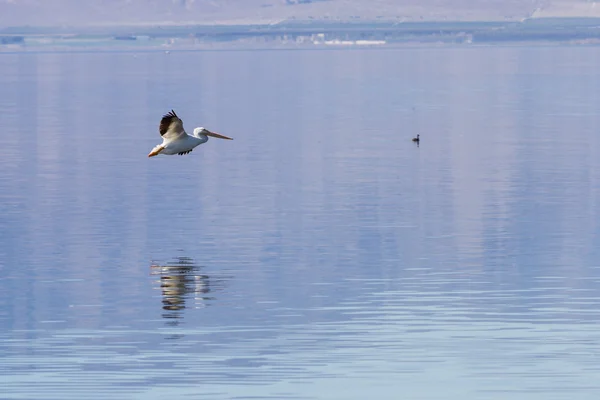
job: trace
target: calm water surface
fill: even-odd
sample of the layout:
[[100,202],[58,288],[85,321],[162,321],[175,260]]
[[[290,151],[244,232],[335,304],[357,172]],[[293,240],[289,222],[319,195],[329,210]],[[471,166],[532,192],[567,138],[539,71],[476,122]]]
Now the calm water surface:
[[[600,313],[600,47],[415,48],[402,50],[95,53],[0,53],[0,233],[0,397],[13,399],[157,399],[162,398],[259,399],[597,399],[599,395]],[[145,157],[160,140],[157,129],[160,116],[173,107],[189,131],[199,124],[236,139],[232,141],[211,140],[187,156]],[[420,148],[409,139],[420,132]]]

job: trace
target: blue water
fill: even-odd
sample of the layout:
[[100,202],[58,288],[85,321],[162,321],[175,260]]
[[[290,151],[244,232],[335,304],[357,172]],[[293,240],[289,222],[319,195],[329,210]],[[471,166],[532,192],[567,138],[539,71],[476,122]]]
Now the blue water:
[[[45,53],[0,53],[0,397],[14,399],[157,399],[161,398],[259,399],[597,399],[600,392],[598,355],[600,351],[600,184],[600,47],[436,47],[387,50]],[[184,156],[146,157],[159,140],[158,120],[174,108],[188,131],[199,125],[234,138],[233,142],[213,139]],[[422,136],[418,148],[410,139],[418,133]]]

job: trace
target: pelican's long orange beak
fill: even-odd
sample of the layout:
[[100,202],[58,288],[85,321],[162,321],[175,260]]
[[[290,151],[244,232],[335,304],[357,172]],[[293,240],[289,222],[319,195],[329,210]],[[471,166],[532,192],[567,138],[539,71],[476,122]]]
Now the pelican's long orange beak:
[[229,140],[233,140],[234,139],[220,134],[208,131],[206,133],[207,136],[223,139]]
[[163,149],[164,151],[164,146],[160,145],[159,145],[152,149],[152,150],[148,155],[148,157],[152,157],[158,155]]

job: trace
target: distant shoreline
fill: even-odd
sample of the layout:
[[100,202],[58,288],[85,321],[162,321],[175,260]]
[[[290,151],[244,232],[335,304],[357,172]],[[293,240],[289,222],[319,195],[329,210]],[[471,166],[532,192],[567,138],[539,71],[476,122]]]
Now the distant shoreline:
[[40,51],[52,48],[73,50],[106,48],[110,50],[129,48],[133,50],[149,49],[162,50],[200,50],[246,48],[334,48],[401,47],[419,45],[464,45],[562,43],[567,44],[600,44],[600,18],[542,18],[511,22],[488,21],[470,22],[341,23],[337,22],[321,23],[289,22],[265,25],[174,25],[126,26],[71,28],[54,28],[34,27],[8,28],[0,30],[0,51]]
[[430,43],[420,43],[416,42],[403,44],[393,44],[378,46],[306,46],[284,45],[276,46],[240,45],[206,46],[186,46],[166,48],[162,47],[124,46],[97,46],[93,47],[77,46],[18,47],[0,46],[0,54],[33,54],[56,53],[128,53],[137,54],[163,52],[166,56],[171,53],[197,52],[274,51],[353,51],[396,50],[420,48],[425,49],[468,49],[501,47],[505,48],[541,47],[553,47],[566,46],[593,47],[600,46],[600,42],[594,43],[575,43],[541,42],[509,42],[493,44],[472,44],[468,45],[458,44]]

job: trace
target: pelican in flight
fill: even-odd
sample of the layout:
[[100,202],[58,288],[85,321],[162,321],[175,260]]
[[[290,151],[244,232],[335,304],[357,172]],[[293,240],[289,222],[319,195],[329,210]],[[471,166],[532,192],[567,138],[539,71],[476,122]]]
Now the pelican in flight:
[[173,110],[163,116],[160,122],[159,131],[163,139],[162,144],[155,146],[148,155],[149,158],[159,154],[172,155],[177,154],[182,155],[190,153],[195,147],[208,141],[209,137],[213,137],[222,139],[233,140],[232,138],[212,132],[202,127],[195,128],[192,135],[187,134],[184,129],[182,121]]

